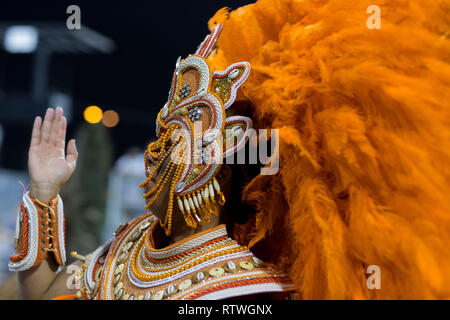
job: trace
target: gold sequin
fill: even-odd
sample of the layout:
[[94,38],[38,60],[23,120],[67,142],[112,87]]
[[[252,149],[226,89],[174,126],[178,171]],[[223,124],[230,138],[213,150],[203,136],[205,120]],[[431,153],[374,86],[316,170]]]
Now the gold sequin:
[[122,272],[124,268],[124,264],[122,263],[123,264],[119,264],[115,270],[114,274],[116,275]]
[[149,227],[151,223],[148,221],[146,222],[144,222],[141,226],[140,224],[139,230],[143,231],[144,230]]
[[214,268],[210,270],[209,271],[209,275],[213,277],[217,277],[222,275],[226,272],[225,271],[224,269],[220,267],[215,267],[217,268]]
[[123,282],[119,282],[114,291],[114,294],[117,295],[120,289],[121,290],[123,287]]
[[227,272],[234,273],[238,271],[238,266],[232,261],[227,262],[224,266],[224,267]]
[[250,270],[254,269],[254,265],[251,262],[247,261],[240,261],[239,264],[240,267],[246,270]]
[[162,289],[161,291],[159,291],[150,299],[155,300],[162,300],[164,297],[165,293]]
[[179,284],[178,289],[182,291],[183,290],[185,290],[192,286],[192,281],[190,279],[186,279],[188,280],[185,280]]
[[129,250],[133,245],[133,242],[129,241],[131,242],[129,242],[123,247],[122,251],[125,252]]
[[122,296],[124,292],[123,288],[122,290],[121,288],[118,293],[115,295],[115,299],[119,300]]

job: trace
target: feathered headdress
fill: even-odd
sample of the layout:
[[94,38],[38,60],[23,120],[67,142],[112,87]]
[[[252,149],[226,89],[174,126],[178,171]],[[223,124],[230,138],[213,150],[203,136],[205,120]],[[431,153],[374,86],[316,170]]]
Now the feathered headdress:
[[[352,299],[367,298],[450,298],[450,26],[448,1],[380,1],[332,0],[326,1],[260,0],[230,13],[222,9],[210,21],[211,27],[218,22],[224,25],[216,54],[207,60],[213,68],[220,69],[232,61],[246,60],[252,64],[252,76],[246,83],[245,97],[253,106],[253,120],[256,127],[278,128],[280,143],[280,171],[276,176],[259,176],[246,187],[244,197],[255,205],[259,214],[235,236],[252,244],[264,242],[266,257],[290,274],[302,298]],[[379,28],[372,28],[373,11],[367,9],[378,7]],[[374,271],[379,269],[379,287],[370,285]]]

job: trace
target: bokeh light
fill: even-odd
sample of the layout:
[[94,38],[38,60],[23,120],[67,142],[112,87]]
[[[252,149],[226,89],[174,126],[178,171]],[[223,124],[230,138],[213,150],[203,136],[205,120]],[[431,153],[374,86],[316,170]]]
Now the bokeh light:
[[90,106],[85,109],[83,115],[86,122],[93,124],[100,122],[102,120],[103,112],[98,106]]
[[105,126],[108,127],[116,127],[119,122],[119,116],[117,112],[113,110],[108,110],[103,113],[103,117],[102,121]]

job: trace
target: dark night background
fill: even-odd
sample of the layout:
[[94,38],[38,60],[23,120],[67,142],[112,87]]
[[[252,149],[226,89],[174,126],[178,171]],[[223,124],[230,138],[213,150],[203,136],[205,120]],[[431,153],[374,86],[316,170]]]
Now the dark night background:
[[[64,26],[69,15],[65,12],[68,6],[74,4],[80,7],[82,24],[106,36],[115,42],[115,51],[110,55],[98,54],[75,55],[71,54],[56,54],[52,56],[48,87],[70,93],[73,98],[73,120],[69,125],[68,138],[72,137],[83,120],[82,115],[84,108],[90,105],[99,105],[103,110],[114,109],[120,114],[120,122],[118,126],[108,129],[113,143],[113,152],[115,159],[132,145],[143,147],[154,135],[155,116],[166,100],[173,69],[178,55],[184,57],[193,52],[208,33],[207,22],[217,10],[223,7],[236,8],[255,1],[218,1],[210,0],[206,1],[41,1],[0,1],[0,23],[11,23],[24,24],[36,22],[57,22]],[[0,167],[17,170],[26,170],[26,158],[33,117],[44,112],[46,105],[23,112],[19,110],[8,110],[8,106],[0,103],[0,122],[4,129],[4,141],[0,158]],[[31,90],[32,69],[33,59],[31,54],[10,55],[0,47],[0,98],[16,94],[25,94]],[[6,116],[12,112],[21,112],[20,117],[11,122]]]

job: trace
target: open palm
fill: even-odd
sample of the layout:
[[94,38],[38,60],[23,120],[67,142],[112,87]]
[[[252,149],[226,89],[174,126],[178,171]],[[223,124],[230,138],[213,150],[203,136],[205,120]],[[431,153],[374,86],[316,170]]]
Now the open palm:
[[59,189],[70,177],[75,169],[78,154],[74,140],[70,140],[67,146],[67,152],[65,152],[65,144],[67,121],[63,114],[63,110],[59,107],[54,110],[50,108],[46,112],[43,122],[40,117],[36,117],[33,128],[28,158],[28,163],[31,185],[42,185],[46,184],[54,186]]

